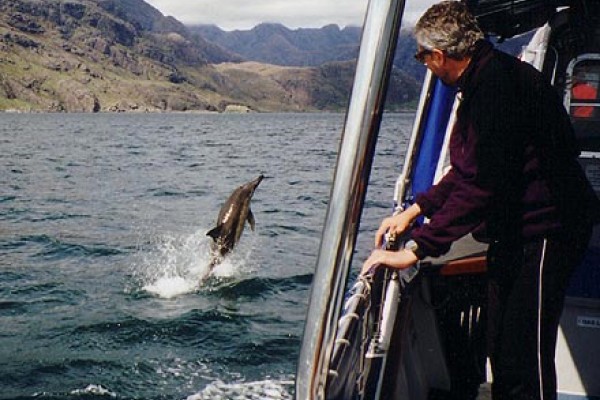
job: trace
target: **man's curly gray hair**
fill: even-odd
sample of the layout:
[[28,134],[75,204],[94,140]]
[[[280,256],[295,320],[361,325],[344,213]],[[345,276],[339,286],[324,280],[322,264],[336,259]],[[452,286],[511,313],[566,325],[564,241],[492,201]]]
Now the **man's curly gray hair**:
[[480,28],[475,18],[469,11],[464,3],[457,1],[443,1],[430,7],[422,16],[417,23],[415,28],[414,35],[417,42],[421,47],[429,50],[438,49],[443,51],[450,57],[457,59],[462,59],[466,56],[470,56],[473,52],[477,41],[484,38],[484,33]]

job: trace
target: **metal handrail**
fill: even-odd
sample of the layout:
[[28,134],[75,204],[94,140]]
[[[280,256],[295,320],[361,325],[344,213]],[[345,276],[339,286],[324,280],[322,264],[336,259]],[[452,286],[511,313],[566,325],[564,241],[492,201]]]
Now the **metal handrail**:
[[364,24],[352,93],[343,131],[330,200],[323,231],[305,327],[303,343],[298,363],[296,382],[296,399],[323,399],[332,349],[354,249],[377,140],[392,63],[406,0],[370,0]]

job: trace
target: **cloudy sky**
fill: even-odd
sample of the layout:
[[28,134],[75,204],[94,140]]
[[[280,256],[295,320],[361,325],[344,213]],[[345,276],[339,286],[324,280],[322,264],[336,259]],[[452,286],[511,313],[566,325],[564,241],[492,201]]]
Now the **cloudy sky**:
[[[219,0],[145,0],[150,4],[161,11],[164,15],[169,15],[186,24],[214,24],[225,30],[249,29],[262,22],[276,22],[293,29],[301,27],[312,28],[318,28],[331,23],[337,24],[343,27],[348,25],[361,26],[364,18],[368,0]],[[414,22],[427,7],[440,0],[413,0],[406,3],[406,18]]]

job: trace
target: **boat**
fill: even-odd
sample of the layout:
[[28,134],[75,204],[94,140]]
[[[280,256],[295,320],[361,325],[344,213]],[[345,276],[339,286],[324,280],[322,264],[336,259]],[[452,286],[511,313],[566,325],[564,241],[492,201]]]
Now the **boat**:
[[[359,276],[352,281],[351,267],[372,163],[381,122],[394,52],[407,0],[370,0],[365,19],[352,94],[346,115],[330,199],[322,234],[297,370],[295,393],[296,399],[397,399],[418,400],[448,398],[458,388],[482,392],[491,379],[485,348],[486,282],[486,246],[471,237],[460,239],[444,257],[423,260],[409,269],[400,271],[379,268],[374,276]],[[499,42],[515,37],[528,39],[519,57],[540,70],[562,95],[582,149],[580,161],[597,195],[600,189],[600,2],[596,0],[465,0],[487,35]],[[600,229],[596,226],[584,261],[577,269],[570,284],[561,320],[556,355],[559,400],[600,399]],[[415,194],[427,188],[443,176],[447,162],[448,138],[456,106],[456,93],[428,72],[425,78],[404,165],[395,184],[392,213],[400,211],[412,203]],[[397,238],[389,244],[403,246],[403,238]]]

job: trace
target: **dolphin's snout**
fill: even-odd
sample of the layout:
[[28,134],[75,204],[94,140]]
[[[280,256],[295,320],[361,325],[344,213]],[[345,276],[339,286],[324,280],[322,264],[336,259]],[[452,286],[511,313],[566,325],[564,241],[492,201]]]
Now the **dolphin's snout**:
[[264,178],[264,176],[265,175],[261,174],[253,181],[255,187],[257,187],[261,182]]

